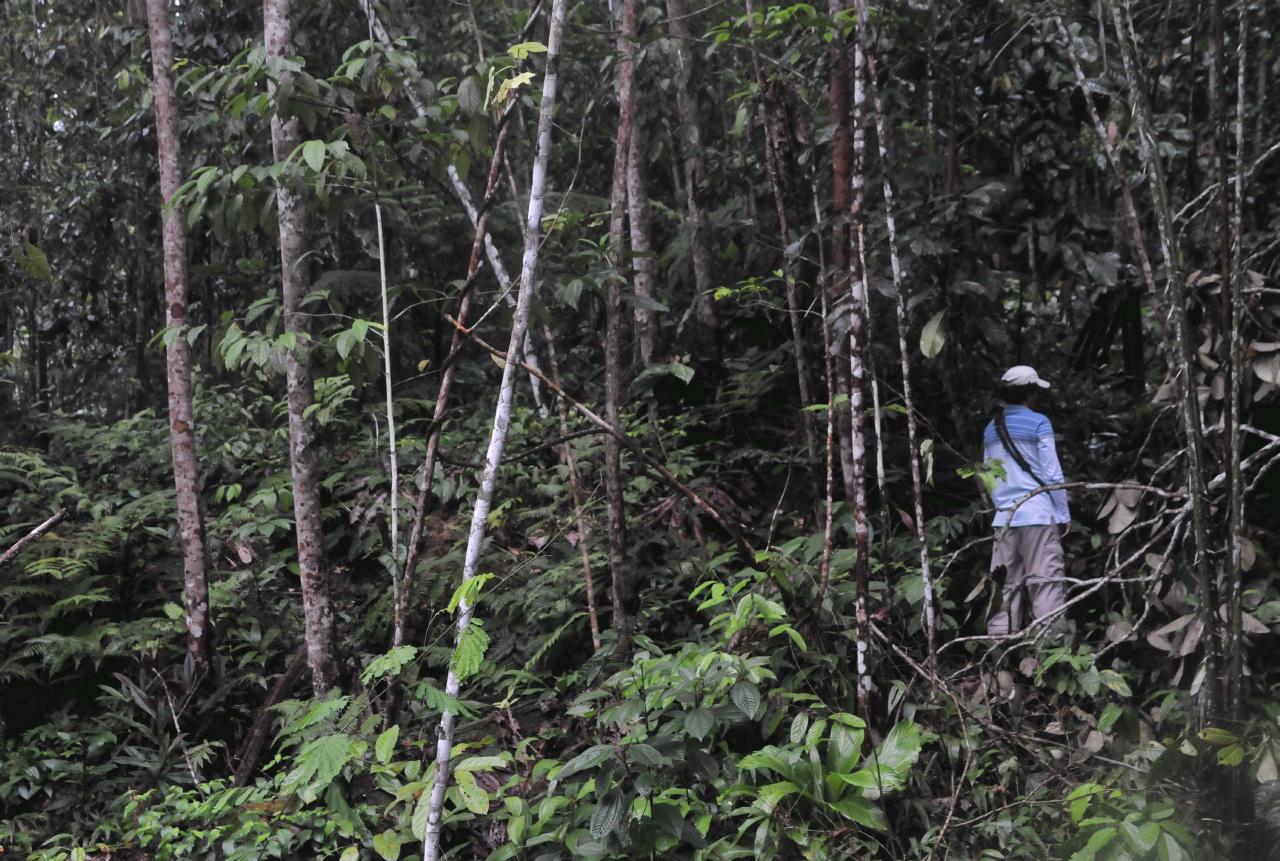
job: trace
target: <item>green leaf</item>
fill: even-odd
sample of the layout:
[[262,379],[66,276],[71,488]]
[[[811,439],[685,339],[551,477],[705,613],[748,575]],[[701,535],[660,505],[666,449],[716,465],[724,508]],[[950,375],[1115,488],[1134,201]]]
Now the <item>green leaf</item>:
[[417,654],[417,647],[405,645],[394,648],[370,662],[360,674],[361,681],[366,685],[371,684],[374,680],[398,674],[404,667],[415,659]]
[[1123,676],[1113,670],[1105,669],[1098,672],[1103,683],[1122,697],[1130,697],[1132,692]]
[[457,91],[457,99],[459,108],[468,115],[476,115],[482,112],[484,108],[484,98],[480,82],[475,75],[464,77],[459,83]]
[[792,744],[799,744],[805,737],[809,722],[809,717],[807,713],[801,712],[796,715],[791,724],[789,732],[789,738]]
[[326,149],[325,141],[320,140],[308,140],[302,146],[302,158],[313,172],[319,172],[323,166]]
[[1235,767],[1240,765],[1243,761],[1245,753],[1243,747],[1239,744],[1232,744],[1219,749],[1217,757],[1218,763],[1223,766],[1230,767]]
[[1102,732],[1109,732],[1116,722],[1123,714],[1123,709],[1118,705],[1114,703],[1107,703],[1099,720],[1098,729]]
[[520,61],[528,58],[531,53],[541,53],[547,51],[547,46],[541,42],[533,41],[528,41],[516,44],[508,48],[508,54],[515,60]]
[[1159,824],[1154,822],[1149,822],[1139,825],[1129,822],[1122,822],[1120,826],[1123,836],[1133,849],[1141,855],[1145,855],[1154,848],[1161,832]]
[[401,842],[397,833],[392,830],[386,830],[374,836],[372,842],[375,852],[386,861],[397,861],[401,851]]
[[339,857],[339,861],[359,861],[359,847],[352,845],[343,850],[343,851]]
[[902,721],[895,726],[876,749],[875,762],[883,768],[888,769],[903,777],[917,759],[921,750],[922,742],[919,728],[910,721]]
[[1099,851],[1105,848],[1116,836],[1117,830],[1114,826],[1107,826],[1096,831],[1082,849],[1072,855],[1071,861],[1093,861]]
[[451,668],[461,681],[474,675],[479,669],[489,646],[490,638],[479,620],[473,619],[462,632],[458,640],[451,662]]
[[1238,737],[1233,733],[1220,727],[1211,726],[1205,728],[1200,731],[1199,736],[1201,739],[1211,744],[1220,746],[1234,744],[1239,741]]
[[864,797],[854,795],[836,802],[830,803],[830,807],[836,810],[847,818],[865,827],[880,831],[886,831],[889,826],[882,810]]
[[306,800],[311,800],[318,796],[319,792],[328,786],[352,757],[351,737],[340,733],[321,736],[306,743],[297,754],[295,767],[286,781],[286,787],[291,787]]
[[470,771],[461,771],[454,774],[455,780],[468,810],[479,815],[486,815],[489,810],[489,798],[486,792],[477,783],[474,772]]
[[13,260],[19,267],[31,277],[44,282],[52,282],[51,268],[46,254],[37,246],[27,241],[13,252]]
[[576,756],[563,765],[556,776],[555,780],[561,780],[579,772],[592,768],[616,756],[616,752],[612,745],[599,744],[591,747]]
[[507,758],[500,756],[472,756],[462,760],[452,766],[454,772],[466,772],[489,771],[505,767],[508,762]]
[[1078,824],[1082,820],[1090,802],[1106,789],[1099,784],[1090,782],[1076,787],[1067,795],[1068,806],[1072,822]]
[[628,762],[647,768],[659,768],[668,761],[656,748],[643,742],[626,746],[625,751]]
[[739,710],[748,718],[752,718],[760,707],[761,696],[757,687],[750,682],[744,680],[736,683],[730,690],[730,697]]
[[492,572],[467,579],[457,587],[447,606],[447,612],[453,613],[464,600],[473,607],[485,583],[494,578]]
[[687,733],[700,741],[708,735],[715,723],[714,717],[708,709],[699,707],[688,711],[685,715],[684,726]]
[[426,832],[430,810],[430,799],[431,793],[429,789],[420,794],[413,812],[410,825],[413,836],[419,841],[425,840]]
[[757,791],[758,803],[761,809],[767,814],[772,814],[778,802],[784,798],[799,791],[797,786],[789,781],[782,781],[761,786]]
[[944,332],[941,325],[946,311],[939,311],[928,320],[923,329],[920,340],[920,348],[923,355],[927,358],[931,359],[937,356],[942,350],[946,340]]
[[387,764],[392,756],[399,733],[400,727],[397,725],[391,727],[379,735],[375,742],[375,755],[378,762],[382,764]]
[[357,319],[353,321],[351,329],[353,335],[357,341],[362,342],[365,338],[370,326],[369,321],[362,319]]
[[673,362],[670,366],[671,373],[680,380],[687,384],[693,379],[695,372],[693,368],[687,365],[677,362]]
[[614,789],[607,794],[604,800],[598,804],[592,814],[590,822],[590,833],[594,839],[601,840],[615,829],[622,819],[627,805],[627,799],[619,790]]

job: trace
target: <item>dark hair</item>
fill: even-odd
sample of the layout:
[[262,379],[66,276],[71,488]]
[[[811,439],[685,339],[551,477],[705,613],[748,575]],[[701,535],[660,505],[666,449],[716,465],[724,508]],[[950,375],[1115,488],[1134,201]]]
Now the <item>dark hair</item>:
[[999,396],[1006,404],[1017,405],[1025,404],[1040,388],[1034,384],[1014,385],[1002,383],[999,387]]

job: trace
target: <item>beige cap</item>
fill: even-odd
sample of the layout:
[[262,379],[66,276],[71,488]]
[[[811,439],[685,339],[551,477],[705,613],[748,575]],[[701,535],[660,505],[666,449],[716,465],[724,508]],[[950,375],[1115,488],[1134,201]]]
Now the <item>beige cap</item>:
[[1025,365],[1017,365],[1008,369],[1001,378],[1001,383],[1010,386],[1024,386],[1035,385],[1043,389],[1050,388],[1050,383],[1040,378],[1036,371],[1033,367]]

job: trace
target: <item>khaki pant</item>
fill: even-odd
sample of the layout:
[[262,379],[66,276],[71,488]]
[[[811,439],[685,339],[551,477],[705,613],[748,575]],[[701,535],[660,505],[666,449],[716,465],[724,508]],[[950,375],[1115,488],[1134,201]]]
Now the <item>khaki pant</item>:
[[[1033,621],[1061,606],[1065,598],[1064,558],[1060,537],[1061,525],[1034,525],[997,529],[991,564],[993,574],[1004,568],[1003,607],[988,622],[988,635],[998,636],[1021,630],[1027,621]],[[1023,621],[1028,598],[1030,602],[1031,619]]]

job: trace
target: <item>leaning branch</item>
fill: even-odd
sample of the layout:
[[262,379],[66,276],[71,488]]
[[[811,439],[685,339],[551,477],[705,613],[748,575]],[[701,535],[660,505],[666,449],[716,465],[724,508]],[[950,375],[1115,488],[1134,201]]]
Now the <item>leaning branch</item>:
[[20,539],[0,556],[0,567],[6,565],[13,559],[29,544],[53,528],[67,516],[68,511],[65,507],[57,512],[26,535]]

